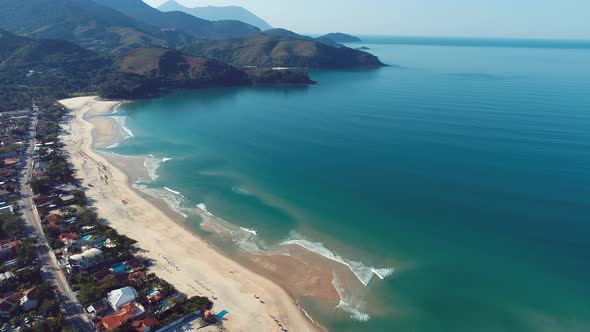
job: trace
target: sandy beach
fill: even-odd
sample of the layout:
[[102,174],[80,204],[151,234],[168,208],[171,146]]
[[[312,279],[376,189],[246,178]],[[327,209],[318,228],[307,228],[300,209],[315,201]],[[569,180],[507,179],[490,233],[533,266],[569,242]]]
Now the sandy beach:
[[[276,283],[256,273],[225,256],[205,241],[180,225],[171,217],[131,188],[128,176],[112,164],[118,164],[94,151],[94,147],[107,147],[120,135],[119,130],[112,120],[98,117],[85,119],[85,115],[89,116],[109,113],[112,108],[122,102],[115,101],[102,101],[94,97],[81,97],[59,101],[73,112],[71,122],[65,128],[67,132],[63,139],[79,178],[88,189],[86,194],[94,200],[100,216],[108,220],[109,224],[119,232],[136,240],[144,255],[156,263],[151,270],[189,296],[200,295],[214,299],[216,311],[227,309],[230,313],[223,325],[230,331],[276,331],[280,329],[268,315],[274,315],[289,331],[317,331],[321,329],[311,322],[294,302],[293,298]],[[264,300],[264,304],[257,300],[255,295]]]

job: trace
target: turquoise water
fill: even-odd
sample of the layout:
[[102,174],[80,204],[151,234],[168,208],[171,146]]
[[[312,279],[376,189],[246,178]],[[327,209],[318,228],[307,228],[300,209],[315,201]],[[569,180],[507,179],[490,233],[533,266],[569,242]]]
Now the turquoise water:
[[319,71],[310,74],[320,84],[310,87],[227,88],[177,92],[160,99],[141,101],[127,105],[120,112],[128,115],[126,125],[134,135],[112,151],[133,155],[152,155],[147,164],[155,181],[139,184],[140,189],[164,198],[197,225],[202,220],[227,221],[243,231],[232,232],[238,246],[254,251],[293,241],[350,265],[363,282],[342,291],[346,303],[336,309],[307,304],[308,311],[333,331],[590,331],[590,219],[590,50],[586,47],[569,47],[508,44],[466,44],[447,42],[394,42],[381,38],[365,45],[391,67],[369,70]]

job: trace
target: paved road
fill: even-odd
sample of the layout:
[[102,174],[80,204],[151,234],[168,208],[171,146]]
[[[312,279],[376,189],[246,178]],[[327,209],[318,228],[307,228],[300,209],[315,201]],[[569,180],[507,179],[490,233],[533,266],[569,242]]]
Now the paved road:
[[[34,148],[36,143],[34,138],[35,134],[34,129],[31,132],[31,139],[26,156],[26,164],[21,177],[21,186],[22,198],[20,203],[22,207],[23,217],[38,240],[37,247],[37,251],[40,263],[42,267],[44,278],[53,282],[57,287],[62,297],[62,303],[65,302],[66,316],[66,322],[77,331],[94,331],[93,325],[91,321],[84,312],[83,308],[69,285],[64,271],[60,269],[59,264],[53,251],[51,250],[44,233],[40,218],[33,202],[33,195],[32,190],[28,184],[32,177]],[[36,128],[37,120],[36,115],[32,122],[32,128]],[[64,297],[67,301],[63,301]]]

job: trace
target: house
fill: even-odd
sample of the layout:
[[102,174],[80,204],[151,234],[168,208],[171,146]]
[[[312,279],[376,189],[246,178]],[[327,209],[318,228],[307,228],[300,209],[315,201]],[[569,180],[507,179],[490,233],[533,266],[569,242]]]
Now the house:
[[7,242],[0,244],[0,258],[1,260],[5,260],[13,258],[13,257],[16,252],[16,247],[21,244],[21,241],[17,240],[15,241]]
[[132,328],[139,332],[149,332],[155,329],[159,324],[160,323],[156,318],[152,317],[148,317],[143,319],[132,322]]
[[6,272],[0,273],[0,282],[2,282],[4,281],[12,278],[15,277],[14,273],[10,272],[12,271],[8,271]]
[[47,219],[45,219],[48,224],[53,227],[54,226],[62,220],[62,216],[58,214],[50,214],[50,215],[45,218]]
[[108,330],[112,330],[116,329],[128,321],[139,317],[145,313],[145,309],[141,304],[135,303],[128,303],[119,310],[113,314],[105,317],[100,321],[99,325],[103,328]]
[[60,241],[66,245],[69,245],[76,241],[80,237],[78,234],[74,233],[61,233],[58,238]]
[[0,300],[0,317],[9,318],[11,317],[11,311],[14,307],[18,305],[22,307],[26,311],[32,310],[38,306],[38,302],[35,298],[36,288],[30,288],[30,289],[17,293],[11,295],[7,297]]
[[72,255],[68,257],[68,263],[70,267],[71,271],[75,271],[79,269],[81,270],[85,270],[91,267],[100,261],[102,253],[102,251],[96,248],[91,248],[79,254]]
[[60,196],[59,199],[60,199],[62,204],[66,204],[66,205],[71,203],[71,202],[75,200],[75,196],[71,195],[63,195],[65,196]]
[[53,188],[56,190],[65,193],[70,193],[78,189],[79,188],[74,185],[70,184],[62,184]]
[[121,309],[125,305],[136,301],[137,294],[136,290],[132,287],[125,287],[123,288],[114,290],[108,293],[106,298],[110,305],[115,311]]
[[14,210],[11,204],[7,206],[0,206],[0,215],[3,214],[14,214]]

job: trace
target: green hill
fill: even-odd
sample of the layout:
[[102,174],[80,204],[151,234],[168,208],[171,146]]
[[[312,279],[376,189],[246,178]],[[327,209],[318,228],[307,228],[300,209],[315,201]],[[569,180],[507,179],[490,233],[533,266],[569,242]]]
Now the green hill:
[[114,9],[99,5],[90,0],[0,0],[0,28],[22,35],[35,38],[60,39],[76,43],[86,48],[98,51],[109,51],[124,52],[133,48],[149,46],[170,47],[177,47],[190,42],[194,38],[186,34],[172,31],[163,31],[159,28],[135,20]]
[[343,47],[343,45],[339,44],[331,39],[322,37],[314,38],[309,36],[301,35],[289,30],[281,28],[277,28],[264,31],[263,34],[277,37],[281,37],[298,39],[318,42],[334,47]]
[[350,68],[383,66],[383,64],[377,57],[362,51],[344,47],[337,48],[312,40],[308,40],[274,36],[265,34],[261,34],[252,37],[237,39],[197,42],[183,49],[184,53],[212,58],[219,61],[242,67],[253,66],[265,68],[278,67],[307,68]]
[[183,31],[192,35],[198,38],[209,38],[213,39],[226,38],[234,38],[250,36],[259,33],[260,29],[251,25],[235,20],[209,21],[180,11],[168,12],[163,12],[148,5],[141,0],[93,0],[99,4],[114,9],[122,13],[143,23],[155,26],[162,29]]
[[341,33],[329,33],[318,38],[323,39],[327,39],[337,43],[345,43],[362,42],[362,40],[358,37],[347,34]]

